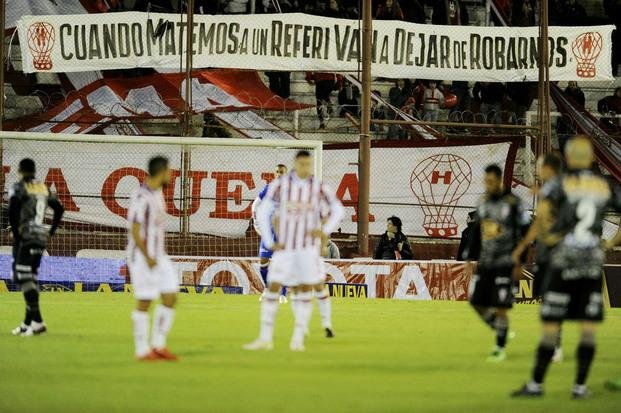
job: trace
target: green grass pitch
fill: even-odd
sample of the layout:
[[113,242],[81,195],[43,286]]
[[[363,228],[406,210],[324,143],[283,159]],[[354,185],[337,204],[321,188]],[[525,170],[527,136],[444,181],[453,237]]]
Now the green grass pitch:
[[528,378],[538,337],[537,305],[518,305],[512,313],[512,328],[518,336],[508,345],[508,361],[498,365],[485,363],[485,359],[493,344],[493,336],[464,302],[409,302],[388,300],[340,299],[333,302],[336,338],[330,341],[322,337],[316,307],[306,353],[292,353],[287,349],[293,319],[289,305],[281,305],[276,331],[275,351],[269,352],[244,352],[240,345],[255,338],[258,328],[259,305],[256,296],[181,295],[175,323],[169,342],[170,348],[181,356],[180,363],[139,363],[133,360],[130,314],[133,302],[129,294],[48,293],[42,294],[42,307],[50,332],[47,336],[27,338],[9,336],[24,312],[21,294],[9,293],[0,295],[0,413],[89,412],[216,412],[459,412],[621,412],[621,393],[608,393],[603,386],[604,379],[621,375],[621,310],[610,310],[598,336],[599,346],[589,383],[595,398],[585,401],[572,401],[569,392],[575,371],[574,350],[577,338],[576,325],[567,325],[564,343],[566,358],[562,364],[551,366],[544,399],[512,401],[507,395]]

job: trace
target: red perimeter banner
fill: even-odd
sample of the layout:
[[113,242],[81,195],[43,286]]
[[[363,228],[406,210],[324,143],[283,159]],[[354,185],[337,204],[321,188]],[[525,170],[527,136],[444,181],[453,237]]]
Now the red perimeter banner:
[[[447,300],[464,301],[468,299],[468,290],[471,277],[476,268],[475,264],[449,260],[415,261],[359,260],[326,260],[327,282],[342,284],[367,284],[366,297],[414,300]],[[183,285],[209,285],[221,287],[235,286],[242,287],[243,294],[260,294],[264,288],[259,272],[259,260],[251,258],[199,257],[173,257]],[[515,301],[519,303],[540,303],[540,298],[533,295],[533,274],[526,269],[516,286]]]
[[[330,260],[326,262],[327,281],[343,284],[366,284],[368,288],[367,294],[368,298],[386,298],[420,300],[466,300],[469,282],[472,272],[472,267],[463,262],[449,261],[409,261],[355,260]],[[240,286],[245,294],[257,294],[263,290],[263,284],[259,274],[259,259],[233,258],[210,258],[174,257],[177,267],[182,276],[182,284],[190,285]]]

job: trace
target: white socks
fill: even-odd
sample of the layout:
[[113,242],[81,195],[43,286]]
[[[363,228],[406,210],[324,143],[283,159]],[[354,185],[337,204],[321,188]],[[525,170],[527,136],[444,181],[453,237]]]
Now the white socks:
[[279,305],[279,298],[280,294],[279,292],[273,293],[268,290],[264,294],[261,302],[260,321],[260,331],[259,340],[272,343],[273,339],[274,324]]
[[160,304],[155,308],[153,323],[151,345],[156,349],[162,349],[166,347],[166,342],[167,336],[172,326],[174,318],[174,309]]
[[313,306],[312,305],[312,292],[299,292],[293,297],[297,302],[292,308],[294,312],[295,320],[295,324],[293,334],[291,341],[297,344],[303,343],[304,341],[305,334],[308,328],[312,313]]
[[315,297],[316,297],[321,319],[322,327],[332,329],[331,305],[331,301],[329,293],[326,287],[320,292],[315,292]]
[[[159,304],[156,308],[154,314],[152,334],[151,345],[158,350],[166,347],[166,338],[172,326],[174,318],[174,309]],[[135,353],[136,357],[141,357],[145,356],[151,351],[151,347],[149,343],[149,312],[134,310],[131,316],[133,324],[133,329],[135,345]]]
[[146,355],[150,352],[149,339],[149,316],[148,312],[134,310],[131,316],[133,324],[133,329],[135,345],[135,353],[136,357],[142,357]]

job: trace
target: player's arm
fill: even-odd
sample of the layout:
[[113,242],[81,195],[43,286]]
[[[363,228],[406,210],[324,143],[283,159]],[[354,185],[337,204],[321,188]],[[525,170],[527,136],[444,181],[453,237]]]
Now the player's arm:
[[[612,198],[613,208],[616,212],[621,213],[621,186],[614,184],[612,186],[612,192],[613,196]],[[605,241],[604,245],[606,249],[611,249],[620,244],[621,244],[621,221],[620,221],[617,232],[613,238],[609,240]]]
[[9,198],[8,215],[9,222],[14,239],[15,240],[19,240],[19,219],[21,207],[21,203],[19,198],[13,193],[11,193]]
[[261,200],[258,196],[253,202],[251,208],[253,221],[253,225],[255,230],[260,237],[261,233],[257,223],[257,215],[256,215],[258,207],[261,202]]
[[136,246],[143,255],[146,261],[150,268],[152,268],[157,265],[157,261],[154,257],[150,257],[147,250],[145,241],[141,235],[141,231],[142,223],[134,222],[131,227],[132,237]]
[[276,191],[279,190],[279,185],[270,185],[270,189],[259,205],[256,212],[256,225],[258,225],[259,231],[263,242],[266,247],[271,250],[276,250],[280,249],[280,245],[276,244],[271,228],[272,228],[272,216],[278,204],[275,199]]
[[518,244],[512,253],[512,257],[513,261],[516,265],[521,263],[521,257],[527,248],[535,241],[537,237],[539,232],[538,223],[538,218],[536,217],[523,238]]
[[337,245],[333,242],[332,242],[329,247],[330,247],[331,251],[330,255],[332,259],[340,259],[340,251]]
[[326,236],[330,234],[336,230],[340,224],[342,219],[344,215],[344,207],[334,193],[329,189],[322,185],[322,190],[324,199],[327,203],[329,213],[324,222],[321,228],[321,232]]
[[53,211],[53,217],[51,226],[49,234],[52,236],[54,235],[61,221],[62,217],[64,213],[64,208],[62,204],[58,199],[58,198],[54,196],[50,196],[48,199],[48,205]]
[[131,233],[134,243],[145,259],[149,267],[152,268],[156,266],[157,262],[155,258],[149,256],[146,245],[146,241],[142,236],[142,225],[145,225],[144,218],[146,214],[147,205],[144,199],[139,197],[133,200],[132,200],[128,214],[128,220],[131,224]]
[[516,209],[516,223],[519,234],[521,240],[513,252],[512,255],[513,262],[517,265],[521,263],[524,253],[528,246],[534,242],[540,232],[540,225],[541,221],[537,215],[532,223],[527,211],[523,207],[518,198]]
[[410,260],[414,258],[413,252],[412,251],[411,246],[406,236],[404,236],[404,239],[398,244],[399,248],[399,251],[403,260]]
[[538,231],[544,244],[548,246],[553,246],[562,240],[563,236],[562,234],[553,232],[550,224],[548,223],[552,222],[552,203],[546,199],[542,199],[537,208],[537,217],[536,221],[538,225]]

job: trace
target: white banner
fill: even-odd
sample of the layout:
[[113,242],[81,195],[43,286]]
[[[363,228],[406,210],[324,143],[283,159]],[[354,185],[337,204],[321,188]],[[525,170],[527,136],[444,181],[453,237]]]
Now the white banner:
[[[25,72],[66,72],[150,67],[183,70],[187,27],[184,15],[131,12],[98,14],[95,18],[85,19],[83,15],[24,16],[17,23]],[[358,72],[361,58],[361,32],[358,21],[320,17],[296,13],[267,15],[195,15],[192,48],[195,68],[231,68],[265,70]],[[373,75],[394,78],[418,78],[478,81],[537,81],[538,27],[487,27],[422,25],[396,21],[373,21]],[[615,26],[549,27],[550,77],[552,81],[585,80],[612,80],[611,65],[611,35]]]
[[[377,235],[384,232],[387,218],[395,214],[403,219],[405,234],[444,237],[459,236],[466,224],[466,216],[483,192],[483,169],[488,163],[512,164],[509,153],[511,142],[489,143],[484,141],[465,146],[431,146],[427,143],[414,147],[374,147],[371,152],[370,232]],[[124,228],[130,195],[145,178],[147,161],[155,152],[169,157],[175,178],[165,191],[169,217],[167,231],[180,231],[181,203],[181,147],[169,145],[77,143],[3,140],[2,151],[4,181],[8,186],[17,180],[16,166],[21,158],[30,157],[37,162],[38,176],[57,192],[67,211],[66,220]],[[267,182],[272,179],[275,165],[279,163],[290,165],[296,150],[283,148],[245,148],[193,146],[189,177],[191,199],[188,203],[190,232],[242,238],[249,227],[252,201]],[[347,207],[341,229],[345,233],[356,233],[358,185],[357,169],[358,149],[327,149],[323,151],[324,161],[323,178]]]

